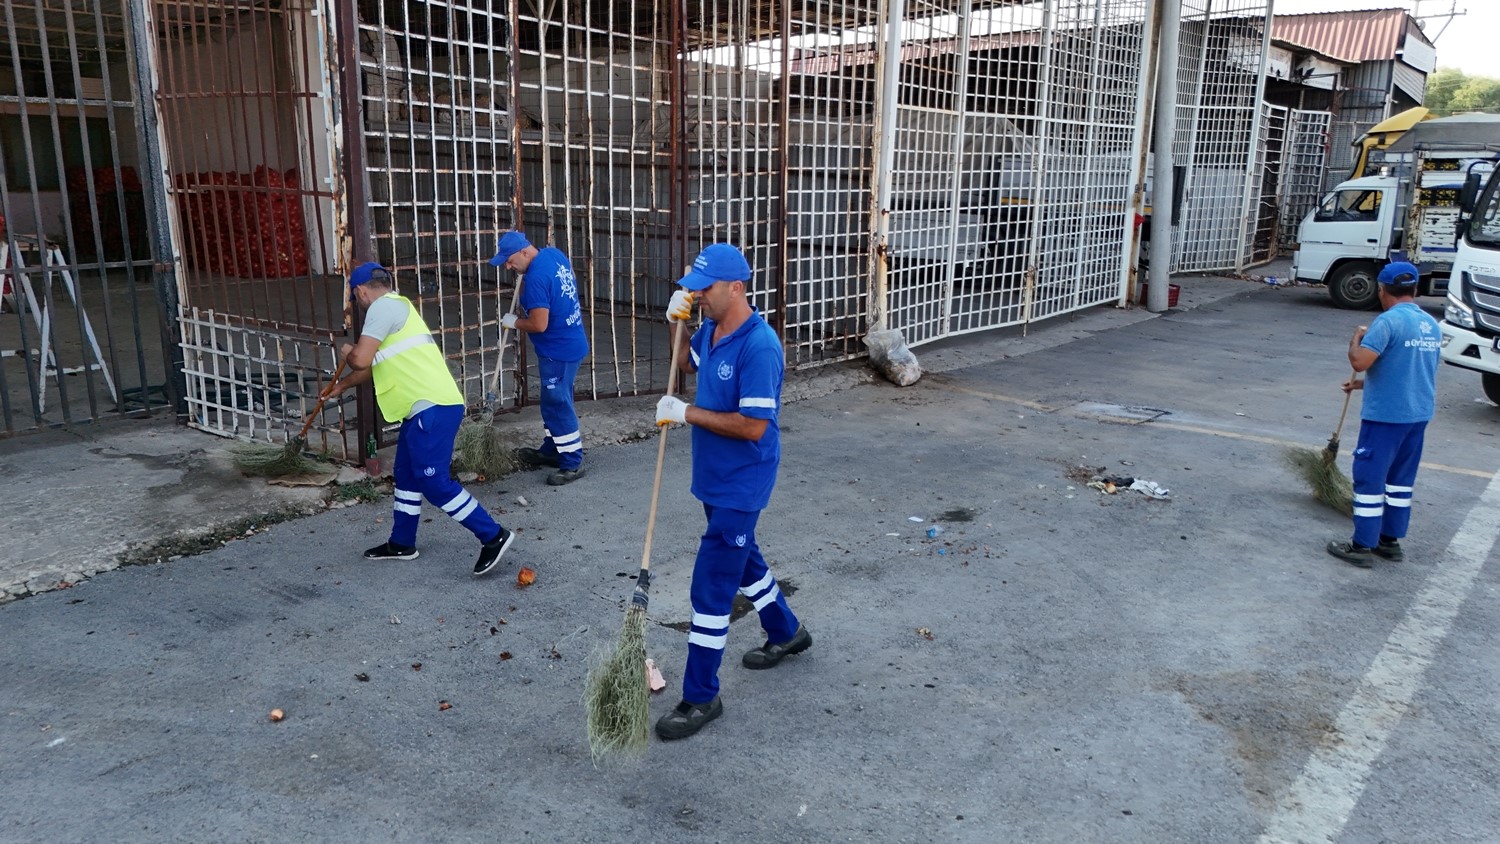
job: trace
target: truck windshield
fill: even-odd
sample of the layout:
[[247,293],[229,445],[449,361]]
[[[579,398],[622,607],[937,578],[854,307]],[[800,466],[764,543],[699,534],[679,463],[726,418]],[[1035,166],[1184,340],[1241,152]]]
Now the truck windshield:
[[1500,176],[1492,176],[1478,202],[1468,229],[1468,239],[1472,244],[1484,246],[1500,246]]
[[1364,189],[1346,189],[1337,191],[1329,195],[1318,209],[1315,219],[1319,221],[1337,221],[1344,222],[1377,220],[1382,193],[1378,190]]

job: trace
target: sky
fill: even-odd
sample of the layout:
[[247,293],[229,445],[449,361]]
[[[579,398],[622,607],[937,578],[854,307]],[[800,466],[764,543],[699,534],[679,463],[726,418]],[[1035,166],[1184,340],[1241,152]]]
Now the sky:
[[1500,50],[1496,43],[1496,35],[1500,33],[1500,0],[1423,0],[1419,3],[1409,0],[1274,0],[1274,13],[1289,14],[1401,7],[1410,11],[1419,5],[1418,17],[1445,14],[1455,7],[1466,14],[1453,18],[1444,31],[1444,19],[1437,18],[1424,21],[1424,33],[1436,43],[1439,67],[1456,67],[1469,75],[1486,76],[1500,79]]

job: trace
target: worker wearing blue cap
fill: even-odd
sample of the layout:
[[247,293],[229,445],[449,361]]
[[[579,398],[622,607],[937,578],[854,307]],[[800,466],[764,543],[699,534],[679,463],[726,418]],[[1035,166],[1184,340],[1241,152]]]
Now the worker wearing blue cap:
[[503,314],[502,325],[529,333],[536,354],[540,391],[540,408],[544,429],[540,448],[520,448],[515,454],[524,463],[535,468],[549,466],[557,469],[546,479],[549,485],[564,485],[585,476],[583,440],[574,402],[574,384],[580,365],[590,350],[582,314],[577,281],[567,257],[555,247],[536,248],[520,231],[508,231],[499,238],[497,253],[488,263],[522,275],[520,305],[526,315]]
[[1441,337],[1438,322],[1415,303],[1420,270],[1408,262],[1394,262],[1383,268],[1378,277],[1381,312],[1369,325],[1356,328],[1349,343],[1348,360],[1356,373],[1365,373],[1365,379],[1353,378],[1344,384],[1344,391],[1363,390],[1363,399],[1358,443],[1353,453],[1353,535],[1350,541],[1333,541],[1326,546],[1329,553],[1356,566],[1370,569],[1376,557],[1398,562],[1406,558],[1399,540],[1407,534],[1414,486],[1423,448],[1425,428],[1435,411],[1435,392]]
[[757,544],[754,532],[760,513],[769,502],[779,466],[780,452],[778,418],[785,365],[781,339],[745,298],[752,269],[738,248],[721,242],[703,249],[672,298],[666,315],[673,324],[689,319],[695,296],[704,320],[690,342],[689,355],[679,363],[685,372],[699,372],[693,405],[668,394],[657,403],[656,423],[692,425],[692,492],[703,504],[708,526],[700,542],[690,589],[692,615],[682,701],[655,724],[662,739],[679,739],[692,735],[723,712],[717,674],[726,645],[735,594],[743,594],[757,610],[767,642],[743,655],[742,664],[749,669],[768,669],[813,645],[811,636],[790,609]]
[[343,344],[340,351],[350,373],[324,390],[330,396],[373,379],[379,412],[386,420],[401,423],[393,469],[394,510],[389,541],[366,551],[363,557],[374,560],[409,560],[417,557],[416,539],[424,497],[474,534],[483,545],[472,573],[477,576],[491,572],[514,540],[514,534],[497,523],[471,494],[452,478],[450,468],[455,439],[466,405],[438,346],[415,305],[395,292],[393,276],[377,262],[358,266],[349,277],[351,297],[364,312],[363,330],[356,344]]

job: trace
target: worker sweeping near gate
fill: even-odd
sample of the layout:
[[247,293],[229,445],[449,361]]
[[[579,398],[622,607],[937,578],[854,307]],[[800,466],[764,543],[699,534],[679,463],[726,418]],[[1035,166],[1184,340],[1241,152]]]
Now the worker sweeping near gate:
[[557,247],[534,247],[522,232],[512,230],[499,237],[496,253],[488,263],[521,274],[520,305],[526,314],[507,313],[502,316],[502,327],[527,332],[536,353],[538,376],[541,382],[540,409],[544,427],[541,447],[516,449],[516,457],[523,463],[537,469],[545,465],[557,469],[546,478],[549,485],[561,486],[585,476],[583,440],[574,402],[574,384],[579,368],[590,349],[582,315],[577,281],[568,258]]
[[752,271],[744,255],[734,246],[720,242],[703,249],[668,306],[669,322],[689,318],[695,293],[704,319],[679,367],[688,372],[700,372],[694,405],[668,394],[658,401],[656,423],[692,425],[692,494],[702,501],[708,524],[699,546],[690,589],[692,615],[682,701],[655,724],[658,735],[665,740],[689,737],[723,713],[718,678],[736,591],[745,596],[758,612],[767,642],[743,655],[742,664],[749,669],[768,669],[812,646],[812,638],[793,613],[758,548],[755,532],[760,512],[768,505],[781,459],[778,420],[785,364],[781,340],[745,298]]
[[493,570],[514,539],[514,534],[496,522],[470,493],[450,476],[454,439],[465,412],[465,402],[427,325],[411,302],[395,292],[392,274],[376,262],[358,266],[349,277],[352,299],[366,312],[361,336],[355,344],[342,344],[341,356],[350,373],[324,390],[328,397],[373,379],[379,411],[386,420],[401,420],[393,473],[395,483],[393,523],[389,541],[364,552],[366,560],[409,560],[417,557],[416,538],[424,496],[475,535],[482,545],[472,573],[480,576]]
[[1327,546],[1328,553],[1361,568],[1370,568],[1376,556],[1395,562],[1405,559],[1400,541],[1407,533],[1415,480],[1423,448],[1425,428],[1434,414],[1436,381],[1441,337],[1438,323],[1414,302],[1420,272],[1407,261],[1388,264],[1378,275],[1378,295],[1383,311],[1370,325],[1357,327],[1349,342],[1348,359],[1355,373],[1365,373],[1365,379],[1352,378],[1344,384],[1345,391],[1364,390],[1358,443],[1353,453],[1353,535],[1350,541],[1332,541]]

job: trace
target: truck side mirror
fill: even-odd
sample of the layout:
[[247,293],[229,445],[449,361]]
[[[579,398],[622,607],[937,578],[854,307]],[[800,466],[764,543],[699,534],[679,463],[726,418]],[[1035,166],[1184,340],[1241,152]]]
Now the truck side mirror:
[[1460,208],[1465,215],[1472,214],[1476,207],[1478,195],[1483,185],[1485,174],[1470,172],[1467,176],[1460,197]]

